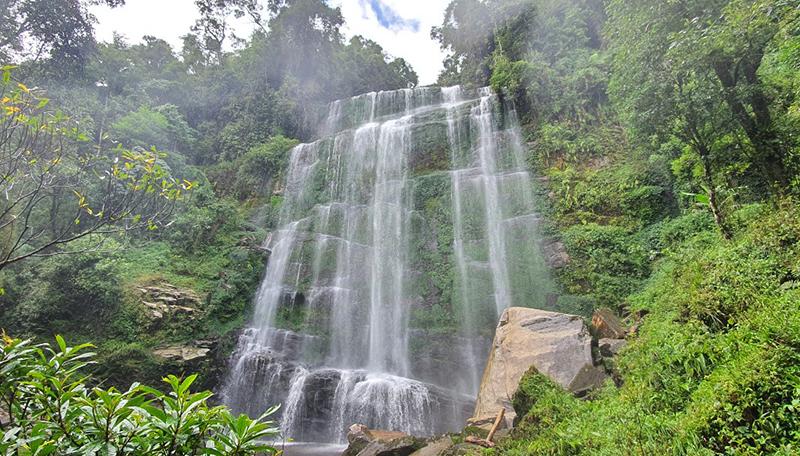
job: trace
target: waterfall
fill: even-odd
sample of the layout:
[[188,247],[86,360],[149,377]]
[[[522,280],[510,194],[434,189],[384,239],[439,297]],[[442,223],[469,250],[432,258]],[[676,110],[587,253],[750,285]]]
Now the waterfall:
[[552,289],[537,242],[537,221],[530,175],[524,169],[524,151],[513,107],[504,106],[489,89],[424,87],[366,94],[332,103],[319,140],[292,149],[278,227],[264,244],[271,252],[265,276],[256,296],[254,318],[239,340],[222,393],[223,401],[237,411],[256,416],[273,404],[282,403],[280,422],[285,436],[300,441],[343,442],[346,428],[353,423],[423,435],[459,430],[472,410],[495,322],[502,310],[511,305],[544,307]]

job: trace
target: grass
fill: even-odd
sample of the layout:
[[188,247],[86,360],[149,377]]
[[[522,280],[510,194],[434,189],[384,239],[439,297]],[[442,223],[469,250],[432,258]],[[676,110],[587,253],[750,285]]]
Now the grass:
[[713,231],[701,231],[668,245],[642,289],[629,297],[629,310],[648,312],[638,335],[616,361],[624,384],[619,389],[609,384],[588,401],[576,400],[533,372],[524,378],[514,404],[523,416],[512,437],[503,443],[495,454],[590,455],[642,454],[709,455],[797,454],[800,449],[800,292],[795,273],[800,270],[800,212],[794,203],[786,202],[777,209],[769,204],[747,207],[736,213],[740,230],[733,241],[726,242]]

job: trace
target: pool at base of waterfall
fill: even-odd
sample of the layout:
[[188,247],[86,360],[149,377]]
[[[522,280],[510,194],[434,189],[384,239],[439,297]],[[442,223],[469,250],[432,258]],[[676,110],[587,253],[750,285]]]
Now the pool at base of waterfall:
[[290,442],[285,444],[275,445],[277,449],[282,450],[284,456],[340,456],[348,446],[344,445],[308,442]]

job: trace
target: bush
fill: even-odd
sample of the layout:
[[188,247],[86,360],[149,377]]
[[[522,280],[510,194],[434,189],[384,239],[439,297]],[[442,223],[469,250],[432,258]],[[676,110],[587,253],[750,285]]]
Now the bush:
[[238,196],[242,199],[254,196],[266,196],[270,190],[269,185],[274,177],[278,176],[288,167],[289,159],[289,151],[299,142],[279,135],[272,138],[267,142],[254,147],[236,161],[238,168],[236,176],[236,185]]
[[[115,262],[115,258],[102,251],[82,251],[83,248],[95,248],[95,243],[78,243],[74,249],[74,253],[47,258],[31,264],[31,268],[20,271],[17,284],[11,284],[8,295],[0,298],[9,310],[7,315],[16,331],[28,333],[38,333],[45,329],[61,332],[79,328],[97,328],[89,322],[111,318],[120,300],[121,295]],[[115,248],[110,241],[105,247],[111,249]]]
[[567,268],[561,272],[562,279],[570,293],[582,293],[592,295],[603,305],[616,306],[628,295],[637,290],[642,280],[650,273],[648,252],[636,237],[627,229],[615,226],[606,226],[594,224],[572,226],[564,232],[564,242],[572,259]]
[[[501,454],[615,455],[620,454],[730,455],[797,454],[800,447],[800,284],[800,211],[792,202],[783,202],[760,209],[749,205],[734,215],[740,230],[731,242],[724,241],[718,233],[706,229],[709,221],[702,215],[690,214],[654,227],[642,236],[663,246],[664,258],[639,292],[627,298],[631,310],[647,311],[636,338],[629,339],[629,347],[615,359],[622,386],[618,389],[608,385],[589,401],[578,401],[561,392],[553,393],[544,380],[530,373],[523,381],[513,404],[522,412],[527,411],[511,439],[501,444]],[[623,236],[582,234],[581,238],[619,249]],[[601,264],[602,251],[596,251],[595,264]],[[609,265],[616,273],[626,273]]]
[[4,339],[0,345],[0,397],[9,414],[7,421],[2,424],[3,437],[0,442],[1,454],[28,454],[33,455],[66,454],[87,455],[100,454],[162,455],[199,454],[241,456],[269,453],[276,454],[278,450],[262,442],[280,433],[273,423],[265,419],[277,409],[271,409],[255,421],[244,415],[234,416],[225,407],[210,407],[207,403],[211,392],[192,393],[189,389],[197,376],[193,375],[182,380],[172,375],[164,379],[170,388],[169,394],[137,383],[124,391],[87,386],[93,380],[82,373],[93,355],[85,351],[90,345],[68,347],[61,336],[56,337],[58,346],[32,345],[30,341],[13,340],[4,335]]

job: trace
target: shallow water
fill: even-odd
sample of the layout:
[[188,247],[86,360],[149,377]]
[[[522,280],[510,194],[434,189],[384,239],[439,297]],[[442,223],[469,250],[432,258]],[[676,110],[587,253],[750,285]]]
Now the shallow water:
[[282,449],[284,456],[340,456],[346,448],[346,445],[300,442],[293,442],[279,445],[275,445],[278,449]]

